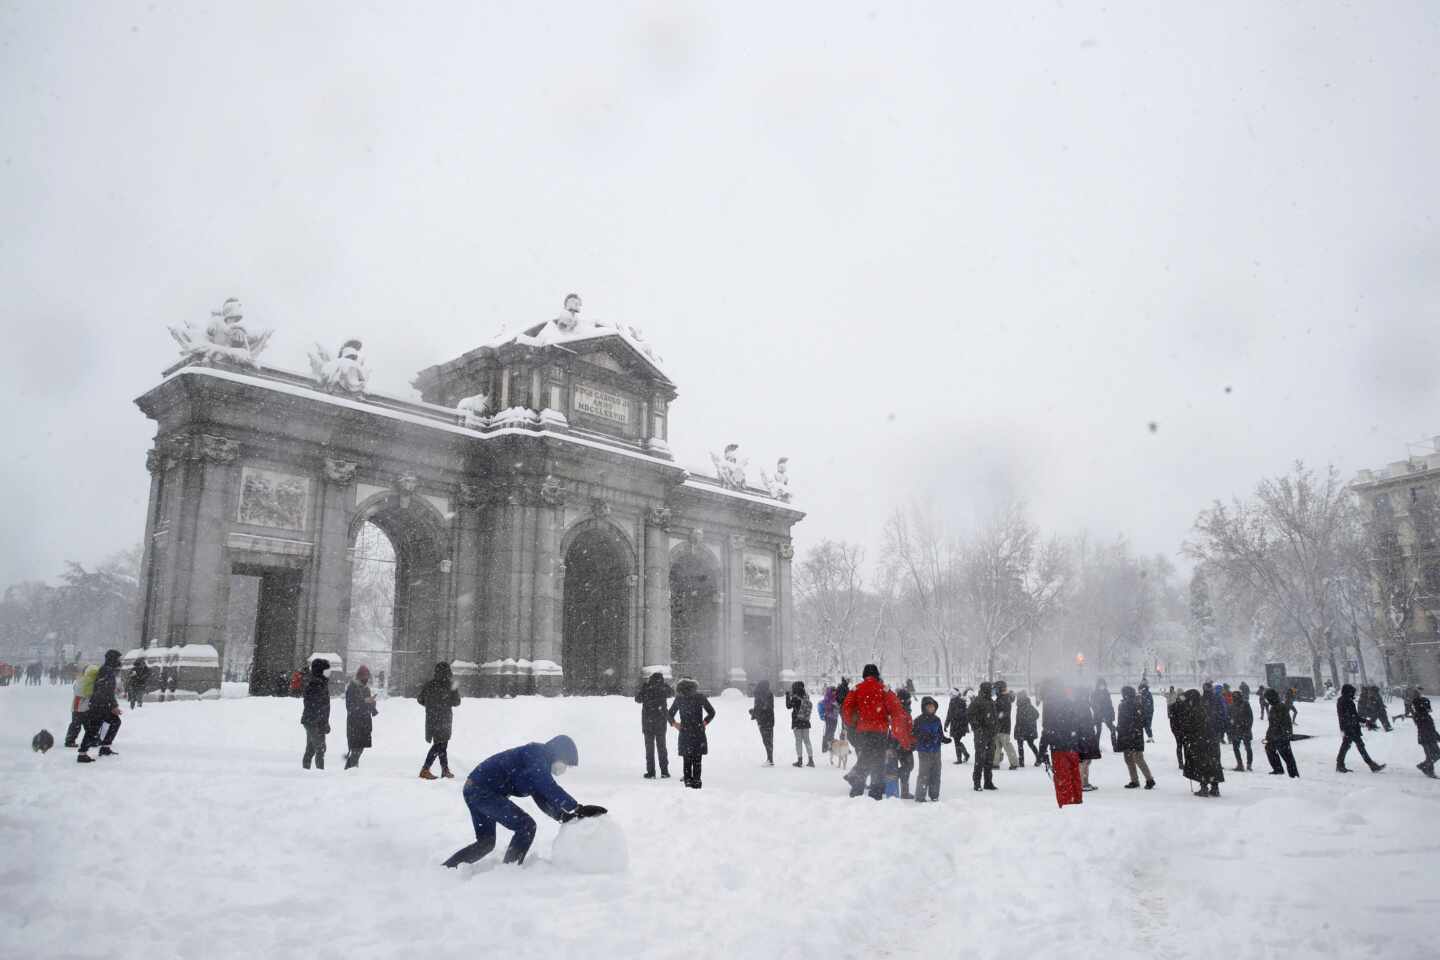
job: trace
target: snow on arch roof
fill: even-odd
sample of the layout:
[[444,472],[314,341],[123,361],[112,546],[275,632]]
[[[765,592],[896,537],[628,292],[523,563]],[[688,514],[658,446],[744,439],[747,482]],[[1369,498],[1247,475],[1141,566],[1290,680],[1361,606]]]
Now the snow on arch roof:
[[627,346],[663,380],[672,382],[662,367],[663,360],[634,325],[575,317],[573,327],[567,330],[563,327],[572,321],[568,315],[528,326],[517,333],[504,333],[483,344],[483,348],[496,350],[511,344],[534,347],[563,346],[615,337]]

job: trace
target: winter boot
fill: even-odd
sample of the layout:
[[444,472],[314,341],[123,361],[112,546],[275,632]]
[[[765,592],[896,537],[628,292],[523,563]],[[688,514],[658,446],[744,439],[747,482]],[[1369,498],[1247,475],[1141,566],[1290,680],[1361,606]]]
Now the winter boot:
[[815,768],[815,763],[812,755],[808,760],[807,766],[811,768]]
[[1241,765],[1238,765],[1231,769],[1234,772],[1245,772],[1245,768]]
[[428,767],[422,769],[418,775],[420,779],[431,780],[438,779],[436,775],[432,773]]
[[656,779],[656,774],[652,772],[648,772],[643,775],[643,779]]
[[306,759],[302,759],[302,767],[307,770],[311,769],[311,762],[309,758],[304,758]]
[[82,763],[92,763],[96,761],[86,753],[83,751],[77,754],[77,762]]
[[1440,779],[1432,766],[1423,763],[1417,765],[1421,770],[1424,775],[1432,779]]
[[1150,790],[1155,787],[1156,783],[1153,779],[1145,781],[1147,782],[1143,785],[1145,790]]
[[108,746],[102,745],[99,750],[99,756],[118,756],[118,753]]
[[318,770],[325,770],[323,754],[318,754],[315,758],[315,768]]
[[1213,798],[1219,798],[1221,795],[1218,782],[1213,785],[1212,783],[1210,796]]
[[663,779],[667,779],[671,778],[671,776],[667,769],[661,772],[660,777]]
[[351,753],[346,753],[345,758],[344,769],[348,770],[354,767],[356,764]]
[[448,767],[442,767],[441,777],[447,779],[454,779],[455,775],[450,770]]
[[1134,789],[1140,787],[1140,783],[1137,781],[1131,781],[1124,785],[1124,789]]
[[1208,784],[1204,784],[1202,783],[1198,791],[1195,795],[1199,797],[1210,797],[1210,789]]
[[[1370,767],[1372,773],[1378,773],[1385,769],[1386,764],[1380,763],[1372,763]],[[103,754],[107,751],[102,747],[101,753]]]
[[1354,772],[1342,764],[1337,763],[1336,772],[1341,773],[1349,773]]
[[803,766],[803,761],[797,758],[793,765],[794,767],[799,768]]

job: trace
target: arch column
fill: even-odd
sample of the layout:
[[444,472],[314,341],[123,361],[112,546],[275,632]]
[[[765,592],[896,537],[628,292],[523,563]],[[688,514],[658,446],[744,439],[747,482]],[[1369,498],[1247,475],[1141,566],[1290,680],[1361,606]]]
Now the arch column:
[[[556,571],[560,560],[559,512],[563,509],[564,495],[558,483],[547,480],[541,484],[536,494],[536,527],[533,584],[532,639],[532,668],[534,692],[549,695],[559,694],[563,686],[563,673],[559,668],[561,657],[557,610],[558,600]],[[557,665],[551,669],[546,663]]]
[[304,649],[296,650],[296,658],[301,661],[312,652],[334,652],[340,656],[347,676],[354,668],[348,653],[348,630],[352,573],[349,548],[349,515],[357,466],[355,462],[326,458],[316,528],[313,581],[313,603],[311,608],[309,637],[301,630],[296,642]]
[[728,618],[726,637],[726,658],[729,664],[726,680],[729,685],[745,689],[749,681],[744,666],[743,553],[745,538],[740,535],[733,535],[728,538],[728,553],[726,595]]
[[670,511],[663,507],[654,507],[647,512],[644,545],[644,632],[642,673],[650,669],[658,669],[669,678],[671,662],[670,555],[666,526],[670,519]]

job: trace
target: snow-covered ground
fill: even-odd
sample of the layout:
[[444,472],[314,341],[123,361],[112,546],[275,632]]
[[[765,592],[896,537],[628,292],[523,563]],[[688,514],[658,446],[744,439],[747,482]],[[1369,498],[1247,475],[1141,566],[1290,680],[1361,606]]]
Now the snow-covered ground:
[[[1145,957],[1182,958],[1435,956],[1440,947],[1440,785],[1415,771],[1420,752],[1409,724],[1367,738],[1383,774],[1332,772],[1337,739],[1331,704],[1302,705],[1300,731],[1318,735],[1297,745],[1302,780],[1268,776],[1260,755],[1253,774],[1230,774],[1221,800],[1195,799],[1175,768],[1168,729],[1148,753],[1160,785],[1152,792],[1124,790],[1124,763],[1108,754],[1092,771],[1101,788],[1080,807],[1058,810],[1043,770],[999,771],[999,793],[972,793],[968,767],[947,764],[941,805],[847,798],[839,773],[827,766],[795,770],[788,731],[777,728],[777,767],[768,768],[742,698],[718,698],[702,792],[668,781],[644,781],[638,706],[621,698],[466,700],[458,710],[451,755],[459,780],[427,782],[415,778],[425,750],[421,711],[412,700],[385,700],[361,768],[344,771],[343,704],[334,702],[328,770],[303,771],[299,701],[267,698],[152,704],[126,714],[115,757],[84,767],[66,749],[32,755],[28,741],[42,725],[61,737],[70,695],[66,687],[0,688],[0,957],[623,957]],[[607,805],[628,840],[629,872],[602,877],[560,869],[550,861],[558,828],[546,818],[526,866],[444,870],[439,862],[473,837],[460,793],[465,772],[494,750],[564,732],[576,738],[582,763],[561,781],[580,801]]]

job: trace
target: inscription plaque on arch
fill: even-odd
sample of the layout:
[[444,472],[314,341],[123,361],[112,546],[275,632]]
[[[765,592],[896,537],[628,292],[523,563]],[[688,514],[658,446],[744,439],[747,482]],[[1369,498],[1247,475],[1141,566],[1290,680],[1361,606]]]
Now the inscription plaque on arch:
[[590,384],[580,383],[574,387],[574,408],[576,412],[606,420],[622,425],[629,425],[629,401],[622,395],[600,389]]

